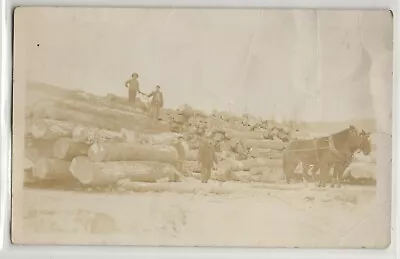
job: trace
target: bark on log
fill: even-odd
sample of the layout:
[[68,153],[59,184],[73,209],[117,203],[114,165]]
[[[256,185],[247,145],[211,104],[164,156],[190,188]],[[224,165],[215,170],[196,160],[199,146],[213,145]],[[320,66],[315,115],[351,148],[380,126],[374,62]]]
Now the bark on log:
[[88,155],[89,145],[85,143],[79,142],[75,142],[73,139],[69,138],[60,138],[55,142],[53,150],[54,157],[60,159],[68,161],[71,161],[74,157],[79,156],[84,156]]
[[65,161],[57,159],[41,158],[40,159],[36,161],[35,166],[33,170],[33,176],[36,178],[44,180],[58,180],[71,179],[71,174],[69,170],[70,162]]
[[113,142],[122,142],[125,140],[122,132],[118,132],[102,129],[96,128],[92,128],[81,126],[76,126],[73,131],[72,133],[72,137],[75,142],[83,142],[89,145],[96,143]]
[[284,148],[284,143],[280,140],[260,140],[246,139],[245,141],[246,145],[248,145],[254,148],[266,149],[279,150],[283,150]]
[[178,153],[176,149],[172,146],[154,145],[146,145],[130,143],[95,143],[90,147],[88,155],[91,161],[95,162],[112,161],[155,161],[167,163],[175,164],[178,158]]
[[181,173],[177,171],[175,167],[169,164],[151,161],[134,162],[134,161],[104,162],[92,162],[86,157],[75,157],[71,163],[70,170],[73,176],[83,184],[95,186],[113,185],[123,179],[129,179],[130,181],[147,182],[154,182],[159,179],[167,177],[172,180],[175,174],[183,177]]
[[75,126],[75,124],[71,122],[64,121],[60,121],[49,119],[40,119],[42,120],[37,120],[33,122],[31,129],[32,136],[36,139],[57,139],[61,137],[70,137],[72,136],[72,132]]

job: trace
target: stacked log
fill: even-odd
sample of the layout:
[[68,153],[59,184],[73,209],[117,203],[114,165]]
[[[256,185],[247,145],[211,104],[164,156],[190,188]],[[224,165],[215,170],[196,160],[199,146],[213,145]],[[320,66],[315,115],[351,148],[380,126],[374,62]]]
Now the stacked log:
[[89,185],[99,186],[116,184],[120,179],[129,179],[130,181],[147,182],[154,182],[159,179],[166,177],[172,179],[175,174],[180,174],[175,167],[169,164],[153,161],[143,161],[139,162],[135,161],[121,161],[99,162],[93,162],[86,157],[75,157],[71,163],[70,170],[74,177],[79,180],[82,184]]
[[90,148],[88,154],[89,159],[94,162],[117,161],[145,161],[147,160],[175,164],[178,158],[178,153],[175,148],[171,146],[157,145],[147,145],[131,143],[94,143]]
[[71,179],[71,175],[69,170],[70,162],[62,160],[57,159],[45,158],[40,158],[40,159],[36,161],[33,171],[33,176],[36,178],[43,180],[62,180]]
[[83,142],[89,145],[93,144],[93,143],[116,142],[122,142],[126,139],[124,135],[124,130],[126,129],[121,129],[121,131],[117,132],[109,130],[97,128],[92,128],[81,126],[76,126],[73,131],[72,133],[72,137],[75,142]]

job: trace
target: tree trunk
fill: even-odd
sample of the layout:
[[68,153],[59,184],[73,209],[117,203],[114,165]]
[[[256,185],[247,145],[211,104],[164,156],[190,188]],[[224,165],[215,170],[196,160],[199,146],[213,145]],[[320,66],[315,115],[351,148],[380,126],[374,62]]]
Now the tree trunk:
[[176,149],[171,146],[153,145],[146,145],[130,143],[95,143],[90,147],[88,155],[91,161],[95,162],[112,161],[155,161],[167,163],[175,164],[178,158],[178,153]]
[[57,159],[43,158],[41,158],[36,161],[35,166],[33,170],[33,176],[36,178],[44,180],[56,180],[71,179],[71,174],[69,170],[70,162],[65,161]]
[[73,130],[72,137],[75,142],[83,142],[89,145],[91,145],[95,143],[114,142],[123,142],[124,140],[123,133],[121,132],[117,132],[104,129],[95,128],[91,128],[82,126],[78,126]]
[[31,131],[32,135],[35,139],[57,139],[61,137],[70,137],[75,126],[75,124],[71,122],[53,120],[51,119],[40,119],[42,120],[38,120],[34,121],[31,127]]
[[248,145],[254,148],[264,149],[279,150],[283,150],[284,148],[284,143],[280,140],[260,140],[246,139],[245,141],[246,145]]
[[53,150],[54,157],[60,159],[68,161],[71,161],[74,157],[79,156],[84,156],[88,155],[89,146],[85,143],[79,142],[75,142],[70,138],[60,138],[55,142]]
[[70,169],[74,177],[79,180],[82,184],[96,186],[112,185],[123,179],[129,179],[130,181],[147,182],[154,182],[159,179],[167,177],[172,180],[175,174],[176,175],[182,176],[176,169],[175,167],[169,164],[151,161],[133,162],[135,161],[101,162],[92,162],[86,157],[75,157],[71,163]]

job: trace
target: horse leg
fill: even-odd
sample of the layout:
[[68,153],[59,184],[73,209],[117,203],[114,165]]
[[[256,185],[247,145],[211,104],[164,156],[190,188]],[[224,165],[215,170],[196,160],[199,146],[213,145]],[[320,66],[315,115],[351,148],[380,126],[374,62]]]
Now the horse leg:
[[338,165],[336,164],[335,163],[331,179],[331,183],[330,187],[333,188],[335,187],[335,185],[338,173]]
[[340,188],[341,186],[342,181],[344,172],[345,171],[347,167],[343,166],[340,168],[339,168],[337,180],[337,188]]
[[308,182],[309,172],[310,165],[306,163],[302,163],[303,169],[303,182],[307,183]]
[[329,172],[330,167],[329,163],[323,162],[321,163],[320,164],[320,179],[318,187],[325,187],[326,185],[327,180]]
[[314,165],[312,169],[312,173],[313,181],[317,181],[317,175],[316,174],[319,169],[319,166],[318,165]]

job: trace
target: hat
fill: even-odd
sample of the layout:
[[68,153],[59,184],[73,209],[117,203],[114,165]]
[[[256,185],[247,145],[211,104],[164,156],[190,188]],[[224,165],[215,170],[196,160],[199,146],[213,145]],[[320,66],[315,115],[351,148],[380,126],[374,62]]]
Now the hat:
[[137,78],[139,76],[136,72],[132,74],[132,77],[136,76]]

